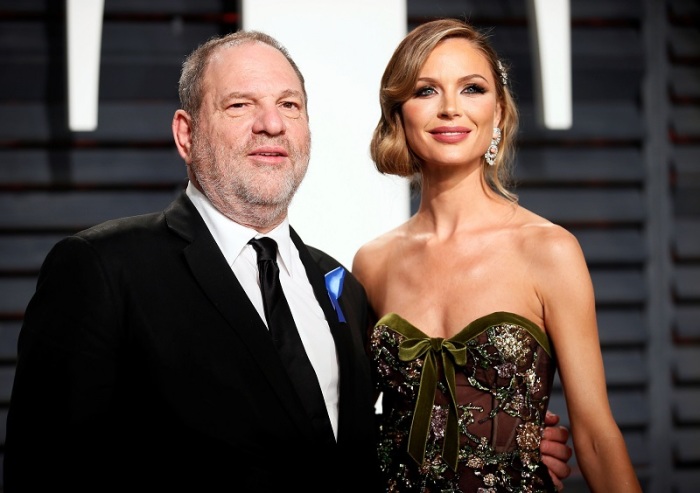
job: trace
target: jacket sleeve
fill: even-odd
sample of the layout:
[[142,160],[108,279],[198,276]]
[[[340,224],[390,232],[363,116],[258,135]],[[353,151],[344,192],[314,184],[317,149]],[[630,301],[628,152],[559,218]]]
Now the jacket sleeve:
[[102,444],[111,443],[109,434],[118,432],[114,399],[118,358],[120,316],[119,295],[109,281],[99,257],[87,241],[78,237],[70,237],[57,244],[48,255],[40,271],[36,291],[27,308],[19,337],[17,366],[8,416],[4,468],[5,493],[24,491],[48,491],[63,486],[72,491],[86,490],[94,478],[104,477],[111,462]]

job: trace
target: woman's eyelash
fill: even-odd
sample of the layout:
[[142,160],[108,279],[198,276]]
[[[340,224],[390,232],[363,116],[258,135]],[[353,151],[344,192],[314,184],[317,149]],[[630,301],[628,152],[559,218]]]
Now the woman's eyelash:
[[429,86],[419,87],[415,92],[415,96],[427,96],[427,95],[435,93],[435,91],[433,87]]
[[[473,94],[477,93],[482,94],[486,92],[486,88],[478,84],[470,84],[463,88],[462,92]],[[423,86],[425,87],[420,87],[414,92],[415,97],[423,97],[434,94],[437,91],[431,86]]]
[[466,87],[465,87],[464,91],[466,91],[472,93],[477,93],[482,94],[486,92],[485,88],[477,84],[471,84]]

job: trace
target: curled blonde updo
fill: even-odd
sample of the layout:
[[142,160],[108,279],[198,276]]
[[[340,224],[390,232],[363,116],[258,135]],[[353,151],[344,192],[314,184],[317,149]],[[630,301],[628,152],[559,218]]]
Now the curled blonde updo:
[[381,117],[374,131],[370,146],[371,157],[380,173],[411,177],[421,173],[421,159],[408,147],[402,120],[402,105],[413,95],[420,70],[436,46],[448,38],[462,38],[467,40],[478,50],[482,52],[490,65],[502,114],[500,124],[502,140],[493,166],[483,165],[482,170],[485,180],[493,190],[511,200],[517,200],[515,194],[508,190],[512,180],[512,166],[515,141],[518,129],[518,110],[508,86],[502,82],[507,68],[502,62],[500,69],[498,56],[485,35],[465,22],[454,19],[440,19],[419,25],[404,38],[393,53],[381,79],[380,94]]

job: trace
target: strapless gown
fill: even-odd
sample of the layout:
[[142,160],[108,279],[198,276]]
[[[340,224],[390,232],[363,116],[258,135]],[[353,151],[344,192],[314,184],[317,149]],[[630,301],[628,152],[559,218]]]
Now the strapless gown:
[[397,314],[386,314],[374,327],[370,341],[373,372],[377,390],[383,394],[378,450],[382,474],[388,492],[480,493],[511,492],[556,492],[546,467],[541,461],[539,447],[555,371],[555,361],[547,336],[536,324],[521,316],[507,312],[497,312],[475,320],[450,339],[431,338]]

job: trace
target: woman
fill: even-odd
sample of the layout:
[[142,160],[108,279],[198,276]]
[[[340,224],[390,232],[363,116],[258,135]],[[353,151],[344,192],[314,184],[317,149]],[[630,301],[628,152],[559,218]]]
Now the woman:
[[508,190],[509,165],[519,120],[505,69],[484,35],[458,20],[437,20],[420,25],[399,44],[382,77],[380,99],[383,112],[371,143],[371,154],[380,172],[419,179],[422,192],[418,212],[402,225],[361,247],[352,268],[366,289],[374,312],[381,318],[372,330],[370,351],[384,414],[378,448],[387,491],[452,491],[475,492],[556,490],[541,457],[539,447],[556,365],[564,388],[574,447],[582,472],[592,491],[641,492],[622,437],[610,410],[597,330],[592,283],[579,243],[569,232],[518,205],[516,196]]

